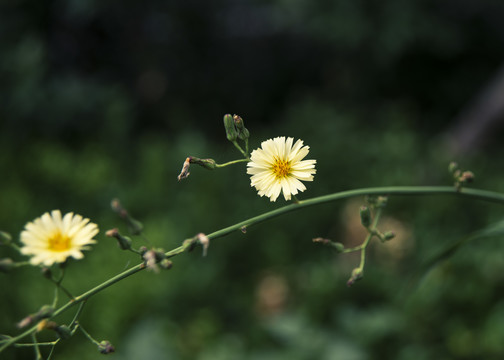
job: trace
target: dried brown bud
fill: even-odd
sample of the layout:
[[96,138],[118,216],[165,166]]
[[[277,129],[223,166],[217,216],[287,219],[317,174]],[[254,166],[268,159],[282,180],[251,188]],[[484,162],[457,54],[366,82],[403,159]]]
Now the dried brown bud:
[[460,178],[460,182],[469,183],[473,181],[474,179],[474,173],[470,171],[465,171],[461,174]]
[[108,237],[116,237],[119,233],[117,228],[112,228],[114,229],[107,230],[105,234]]
[[205,256],[207,255],[207,251],[209,246],[210,240],[205,234],[201,233],[200,233],[196,235],[198,242],[202,245],[203,249],[203,256]]
[[326,245],[330,244],[331,241],[328,239],[320,237],[317,238],[315,238],[311,240],[315,243],[320,243],[324,245]]
[[184,163],[181,171],[177,178],[178,178],[178,181],[180,181],[183,179],[187,178],[190,174],[189,170],[191,158],[189,157],[187,157]]

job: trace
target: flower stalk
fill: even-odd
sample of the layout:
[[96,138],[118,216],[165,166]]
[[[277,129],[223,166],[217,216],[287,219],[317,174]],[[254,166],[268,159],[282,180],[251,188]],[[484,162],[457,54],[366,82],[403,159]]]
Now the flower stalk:
[[[344,191],[299,201],[298,203],[290,204],[248,219],[206,235],[208,239],[212,240],[243,229],[281,215],[307,207],[354,197],[369,195],[378,195],[421,196],[442,195],[464,197],[504,205],[504,194],[485,190],[464,188],[458,189],[452,186],[395,186],[391,187],[380,187],[366,188]],[[48,320],[56,317],[73,307],[81,304],[96,294],[122,280],[145,269],[146,265],[142,262],[122,272],[78,296],[72,299],[51,313],[47,318]],[[17,343],[22,339],[37,333],[38,325],[36,324],[17,335],[0,340],[0,353],[8,347]],[[195,239],[188,239],[180,246],[165,253],[166,258],[170,258],[185,252],[193,248],[195,243]],[[374,234],[370,233],[360,248],[363,249]],[[372,229],[379,218],[379,213],[377,213],[370,228]],[[358,248],[344,250],[346,251],[360,249]],[[366,261],[361,259],[361,266]],[[359,276],[357,270],[355,276]]]

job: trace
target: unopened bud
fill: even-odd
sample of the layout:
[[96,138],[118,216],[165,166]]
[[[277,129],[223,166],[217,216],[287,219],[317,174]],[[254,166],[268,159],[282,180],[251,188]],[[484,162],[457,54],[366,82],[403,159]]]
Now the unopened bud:
[[173,265],[173,262],[170,260],[165,258],[159,262],[159,266],[164,269],[171,269]]
[[0,272],[7,273],[9,272],[16,267],[16,265],[14,261],[12,259],[8,258],[2,258],[4,259],[0,259]]
[[52,306],[48,305],[45,305],[40,308],[40,310],[35,314],[37,318],[38,319],[42,319],[51,317],[54,311],[54,309]]
[[6,232],[2,231],[0,231],[0,244],[4,245],[8,245],[12,242],[12,238],[10,234]]
[[114,347],[109,341],[105,340],[104,340],[100,342],[98,346],[98,350],[103,354],[109,354],[115,352],[115,348]]
[[388,231],[383,234],[383,241],[387,241],[392,240],[396,236],[394,232],[392,231]]
[[37,332],[41,332],[41,331],[46,329],[53,330],[57,325],[56,323],[47,319],[42,319],[37,325]]
[[365,206],[362,206],[360,209],[360,216],[362,225],[367,228],[371,225],[371,213],[369,207]]
[[230,114],[226,114],[223,119],[226,132],[227,139],[230,141],[234,141],[238,138],[238,134],[237,130],[235,126],[235,122]]
[[131,234],[136,235],[140,235],[143,230],[143,224],[139,221],[135,219],[128,215],[126,218],[128,226],[128,228]]
[[358,280],[362,279],[363,277],[363,272],[362,268],[356,268],[354,269],[353,270],[350,278],[347,282],[347,286],[351,286]]
[[328,239],[320,237],[312,239],[313,242],[318,243],[329,246],[336,250],[336,251],[340,253],[344,251],[344,246],[343,244],[338,242],[334,242]]
[[69,338],[72,336],[72,332],[68,326],[64,325],[62,325],[55,327],[55,329],[54,329],[60,338],[64,340]]
[[[27,326],[37,322],[43,319],[46,319],[53,315],[54,309],[54,308],[48,305],[43,305],[37,313],[28,315],[17,324],[18,329],[19,328],[23,328]],[[41,324],[44,325],[46,324]]]
[[185,239],[183,242],[183,246],[186,247],[187,247],[187,251],[190,252],[193,250],[196,244],[197,239],[195,238],[188,238],[190,239]]
[[386,206],[388,202],[388,197],[386,196],[378,196],[377,199],[377,201],[375,205],[378,208],[382,208]]
[[338,242],[331,242],[331,246],[338,252],[340,253],[344,251],[344,249],[345,249],[343,244]]
[[460,182],[465,183],[471,183],[474,179],[474,173],[470,171],[464,171],[461,175],[459,179]]
[[27,326],[32,324],[34,322],[34,318],[33,315],[28,315],[16,324],[17,328],[21,329]]
[[145,266],[148,267],[146,268],[155,272],[159,272],[159,268],[158,263],[159,263],[165,259],[166,259],[166,256],[163,249],[152,249],[143,253],[142,256],[145,262]]
[[455,174],[454,173],[458,168],[458,164],[455,162],[450,162],[449,167],[448,165],[448,170],[451,174]]
[[111,201],[111,207],[113,211],[119,213],[121,216],[121,212],[125,210],[123,209],[119,199],[115,198]]
[[106,236],[115,238],[118,242],[119,247],[123,250],[130,250],[131,248],[132,241],[129,237],[125,236],[122,236],[119,232],[117,228],[113,228],[115,229],[111,229],[106,232]]
[[236,127],[238,134],[238,138],[241,140],[245,140],[249,138],[250,136],[249,130],[245,128],[243,119],[239,116],[238,115],[234,115],[233,117],[234,123]]
[[157,272],[159,271],[156,260],[155,252],[152,250],[147,250],[142,256],[145,262],[145,265],[148,270],[153,270],[151,271]]
[[134,235],[138,235],[142,232],[143,228],[143,224],[139,221],[130,216],[128,212],[125,208],[123,208],[119,200],[117,199],[113,199],[111,203],[111,206],[114,211],[119,214],[120,217],[125,220],[128,226],[129,231]]
[[193,156],[189,157],[191,165],[192,164],[196,164],[201,166],[209,170],[211,170],[215,169],[216,165],[216,164],[215,160],[211,159],[202,159],[195,157],[191,157]]

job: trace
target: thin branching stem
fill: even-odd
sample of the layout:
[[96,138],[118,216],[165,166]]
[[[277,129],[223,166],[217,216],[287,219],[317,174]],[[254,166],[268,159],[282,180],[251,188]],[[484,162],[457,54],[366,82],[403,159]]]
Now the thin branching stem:
[[[287,213],[307,207],[354,197],[369,195],[381,195],[388,196],[392,195],[413,196],[445,195],[469,198],[489,202],[496,203],[504,205],[504,194],[485,190],[464,188],[458,189],[451,186],[396,186],[392,187],[381,187],[365,188],[339,192],[331,194],[300,201],[276,209],[251,218],[214,232],[207,235],[208,239],[215,239],[229,234],[235,231],[242,231],[248,227]],[[146,268],[145,263],[141,263],[109,279],[95,287],[74,298],[54,311],[51,318],[56,317],[70,308],[85,301],[96,294],[116,283]],[[37,330],[37,325],[35,325],[16,336],[0,341],[0,352],[27,336],[35,334]],[[195,244],[186,241],[184,244],[165,253],[166,257],[173,257],[186,251]],[[363,248],[364,244],[359,247]]]

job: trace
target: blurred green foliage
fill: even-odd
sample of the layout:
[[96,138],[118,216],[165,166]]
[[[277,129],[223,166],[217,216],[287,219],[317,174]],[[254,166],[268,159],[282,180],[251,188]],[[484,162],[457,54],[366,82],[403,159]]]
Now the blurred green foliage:
[[[476,186],[502,192],[502,130],[495,130],[462,157],[453,159],[445,142],[457,117],[495,74],[504,58],[503,2],[494,0],[472,1],[343,1],[173,1],[121,2],[16,0],[0,4],[0,228],[17,238],[25,223],[52,209],[78,212],[100,225],[98,242],[83,260],[69,264],[65,284],[73,294],[79,294],[139,261],[137,257],[120,251],[104,231],[115,226],[127,232],[108,204],[116,196],[144,226],[149,245],[170,249],[198,232],[208,233],[284,204],[281,198],[274,205],[251,190],[244,164],[213,171],[192,167],[190,178],[178,184],[176,178],[186,156],[211,157],[221,163],[241,156],[226,140],[221,118],[225,113],[240,113],[251,133],[252,149],[268,138],[284,135],[302,139],[311,147],[310,158],[317,159],[317,175],[300,199],[365,186],[450,184],[447,163],[454,159],[476,174]],[[361,241],[358,209],[365,199],[325,205],[293,213],[212,242],[205,259],[199,250],[174,258],[174,269],[156,274],[144,271],[91,298],[80,322],[97,340],[108,339],[117,347],[116,359],[356,359],[500,359],[504,354],[504,246],[502,235],[473,240],[425,274],[422,270],[431,257],[470,234],[502,219],[502,207],[453,197],[390,198],[383,224],[401,235],[387,244],[372,246],[364,279],[348,289],[345,284],[358,258],[338,255],[310,241],[319,235],[351,245]],[[14,334],[16,322],[52,300],[53,288],[35,269],[26,267],[0,277],[0,332]],[[80,334],[58,345],[54,358],[95,359],[98,353]],[[2,359],[33,359],[33,349],[8,349]],[[0,257],[21,258],[2,245]]]

